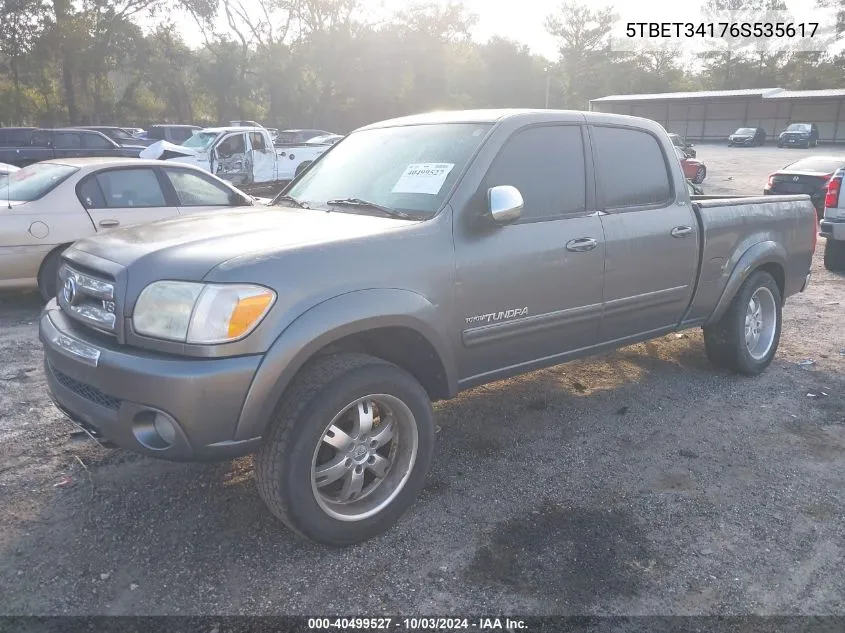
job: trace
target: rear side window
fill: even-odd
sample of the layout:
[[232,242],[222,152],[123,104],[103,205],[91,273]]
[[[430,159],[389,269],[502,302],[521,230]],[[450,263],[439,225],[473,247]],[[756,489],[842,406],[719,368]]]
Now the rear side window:
[[111,149],[112,146],[107,139],[97,134],[88,133],[83,135],[85,147],[89,149],[101,150],[104,149]]
[[253,149],[257,151],[265,151],[266,147],[263,134],[256,132],[250,133],[250,138],[251,144]]
[[18,147],[28,145],[32,134],[32,130],[24,129],[4,129],[0,128],[0,146],[7,146]]
[[153,170],[148,168],[133,168],[105,171],[98,173],[96,177],[105,198],[105,207],[112,208],[163,207],[167,205],[157,177]]
[[54,135],[54,145],[55,149],[82,149],[82,135],[78,133],[59,132]]
[[39,131],[33,133],[31,137],[31,145],[37,147],[49,147],[52,142],[52,133],[48,131]]
[[78,188],[78,197],[83,206],[87,209],[100,209],[106,207],[105,200],[95,176],[90,176],[81,182]]
[[653,205],[669,202],[671,195],[670,178],[663,152],[656,138],[647,132],[625,128],[595,126],[591,131],[596,150],[595,156],[597,175],[600,179],[605,208],[614,208]]
[[509,185],[516,187],[523,196],[524,206],[521,221],[553,219],[584,211],[586,207],[586,184],[585,155],[580,125],[564,126],[547,126],[524,129],[513,134],[496,157],[485,178],[484,191],[494,186]]

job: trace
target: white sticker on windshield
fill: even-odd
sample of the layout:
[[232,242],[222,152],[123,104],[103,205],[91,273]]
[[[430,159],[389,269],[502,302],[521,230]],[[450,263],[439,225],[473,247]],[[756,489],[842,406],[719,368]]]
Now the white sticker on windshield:
[[408,193],[437,194],[454,166],[452,163],[415,163],[409,165],[392,189],[392,193]]

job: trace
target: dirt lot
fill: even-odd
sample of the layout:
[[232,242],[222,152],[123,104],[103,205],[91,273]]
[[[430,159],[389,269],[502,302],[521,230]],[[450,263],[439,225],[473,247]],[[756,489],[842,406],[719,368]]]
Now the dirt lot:
[[[408,515],[383,537],[341,552],[313,546],[293,536],[264,510],[253,485],[250,458],[215,464],[170,464],[67,439],[73,428],[48,401],[35,322],[40,306],[34,295],[2,299],[0,317],[0,611],[15,614],[448,614],[462,613],[585,614],[845,614],[845,354],[845,278],[821,269],[821,239],[809,290],[787,303],[780,352],[768,372],[753,379],[724,374],[707,364],[699,331],[669,336],[597,359],[571,364],[479,388],[438,406],[438,452],[426,491]],[[768,173],[807,151],[701,146],[698,154],[709,165],[706,193],[759,193]],[[796,364],[804,358],[817,361],[808,369]]]

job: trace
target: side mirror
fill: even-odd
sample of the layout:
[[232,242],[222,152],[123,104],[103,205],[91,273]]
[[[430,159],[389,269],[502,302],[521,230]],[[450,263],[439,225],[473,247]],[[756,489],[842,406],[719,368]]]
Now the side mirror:
[[520,218],[523,209],[524,203],[523,197],[517,188],[509,185],[492,187],[488,191],[488,209],[490,216],[495,223],[501,225],[507,224],[515,221]]

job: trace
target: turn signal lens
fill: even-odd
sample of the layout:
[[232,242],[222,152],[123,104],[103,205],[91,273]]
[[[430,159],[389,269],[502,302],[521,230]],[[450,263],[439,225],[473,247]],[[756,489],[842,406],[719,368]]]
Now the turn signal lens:
[[273,300],[273,294],[269,291],[265,291],[264,293],[239,299],[229,319],[228,328],[228,337],[231,339],[237,338],[248,332],[265,313],[270,306]]

